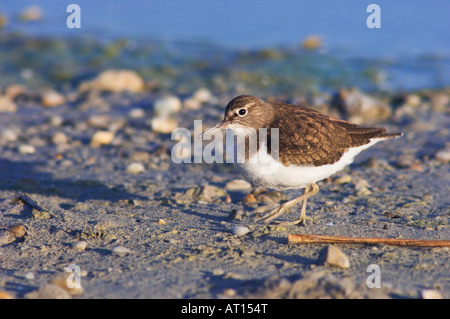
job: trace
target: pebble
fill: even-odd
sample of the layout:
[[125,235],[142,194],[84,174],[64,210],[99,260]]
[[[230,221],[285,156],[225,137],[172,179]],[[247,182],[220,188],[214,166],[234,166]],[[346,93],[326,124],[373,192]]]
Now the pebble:
[[106,70],[99,74],[95,79],[81,83],[79,87],[79,91],[83,92],[91,90],[103,91],[120,92],[128,91],[129,92],[139,92],[143,90],[145,86],[145,82],[143,80],[135,71],[129,70]]
[[348,258],[340,249],[333,245],[327,245],[329,246],[324,247],[319,254],[318,260],[318,264],[335,266],[339,268],[346,269],[350,267],[350,263]]
[[232,234],[240,237],[246,235],[250,230],[249,228],[245,226],[236,225],[231,228],[231,230]]
[[421,298],[424,299],[442,299],[442,296],[440,292],[434,289],[424,289],[420,291]]
[[35,152],[35,147],[32,145],[27,144],[23,144],[19,146],[19,153],[24,154],[34,154]]
[[121,257],[123,257],[131,253],[132,251],[129,249],[123,246],[117,246],[112,249],[112,253]]
[[130,164],[129,164],[126,169],[128,173],[137,174],[139,174],[145,171],[145,168],[143,164],[139,162],[134,162]]
[[236,179],[231,181],[226,184],[225,189],[230,191],[247,190],[252,188],[252,185],[248,182],[246,180],[240,179]]
[[163,225],[167,224],[165,223],[167,222],[163,219],[158,219],[158,224]]
[[2,130],[0,134],[0,141],[11,142],[15,142],[18,138],[18,134],[15,129],[11,129],[5,128],[7,129]]
[[242,199],[242,203],[247,204],[252,204],[257,202],[256,198],[255,197],[251,192],[250,194],[248,194]]
[[183,106],[185,109],[194,110],[198,110],[201,108],[202,104],[201,102],[197,100],[192,97],[189,97],[183,101]]
[[68,143],[68,138],[66,134],[62,132],[56,132],[52,137],[52,143],[54,144],[63,145]]
[[65,103],[66,99],[63,95],[55,91],[51,90],[52,91],[47,91],[45,92],[41,95],[42,105],[48,107],[53,107],[58,106]]
[[0,113],[13,113],[17,111],[17,105],[7,96],[0,96]]
[[198,88],[194,93],[192,97],[196,100],[202,103],[204,103],[210,101],[213,97],[213,96],[210,90],[206,88]]
[[78,251],[81,252],[85,250],[87,246],[87,242],[85,241],[76,241],[78,242],[74,243],[73,248]]
[[26,7],[20,14],[18,18],[22,21],[28,22],[41,20],[43,17],[43,11],[41,7],[36,5]]
[[145,111],[143,109],[139,108],[132,108],[134,109],[130,110],[128,114],[129,116],[130,117],[135,119],[140,118],[144,118],[145,116]]
[[307,50],[315,50],[319,48],[324,44],[322,44],[322,40],[319,36],[315,35],[310,35],[305,38],[302,43],[302,47]]
[[175,96],[169,95],[171,96],[167,96],[157,99],[154,103],[154,112],[157,118],[158,117],[167,117],[176,113],[180,111],[181,109],[181,102],[179,98]]
[[446,148],[441,150],[436,153],[435,156],[436,160],[440,161],[441,162],[446,163],[450,162],[450,147],[448,147]]
[[28,280],[34,280],[35,278],[35,276],[33,272],[27,272],[26,274],[25,272],[24,278]]
[[334,182],[337,184],[341,184],[350,183],[352,181],[352,177],[349,175],[344,175],[340,177],[335,179]]
[[15,240],[15,236],[14,233],[9,230],[1,230],[0,233],[0,246],[5,245],[14,241]]
[[162,117],[156,117],[151,120],[151,126],[153,131],[159,133],[168,134],[173,132],[179,126],[177,121],[176,120],[172,118]]
[[26,227],[22,225],[15,225],[7,229],[10,231],[14,234],[15,237],[20,238],[26,235],[27,233]]
[[101,145],[105,145],[109,144],[113,141],[114,137],[114,135],[112,132],[108,131],[97,131],[92,137],[91,142],[91,146],[94,147],[100,147]]

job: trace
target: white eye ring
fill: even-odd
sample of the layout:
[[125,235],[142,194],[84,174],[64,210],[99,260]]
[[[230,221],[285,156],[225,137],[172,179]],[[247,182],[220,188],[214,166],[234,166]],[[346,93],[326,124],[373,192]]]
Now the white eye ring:
[[242,108],[237,111],[238,116],[242,116],[241,117],[246,115],[247,114],[247,110],[244,108]]

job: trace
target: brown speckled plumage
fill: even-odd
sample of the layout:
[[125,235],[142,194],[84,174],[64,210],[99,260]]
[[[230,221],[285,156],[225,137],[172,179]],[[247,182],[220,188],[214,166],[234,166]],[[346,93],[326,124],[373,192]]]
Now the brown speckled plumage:
[[[256,129],[263,128],[268,128],[268,148],[270,152],[270,128],[279,128],[279,159],[285,166],[294,165],[311,165],[318,166],[336,163],[349,148],[365,145],[373,138],[387,138],[399,136],[398,132],[390,135],[384,128],[367,128],[325,115],[311,108],[278,102],[266,102],[256,97],[248,95],[243,95],[235,98],[227,105],[225,113],[225,120],[232,121],[237,124],[250,126]],[[242,107],[248,110],[247,115],[241,118],[237,113]]]

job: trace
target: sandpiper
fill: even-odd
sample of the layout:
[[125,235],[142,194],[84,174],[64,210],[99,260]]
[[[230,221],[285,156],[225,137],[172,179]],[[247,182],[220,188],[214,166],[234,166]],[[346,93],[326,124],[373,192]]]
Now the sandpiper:
[[[308,107],[276,102],[268,102],[252,95],[241,95],[230,101],[225,110],[224,119],[213,127],[206,130],[202,135],[213,134],[219,130],[227,128],[232,130],[238,141],[243,142],[246,146],[240,150],[235,146],[235,153],[244,152],[244,161],[234,163],[242,175],[256,186],[279,190],[296,189],[304,188],[304,194],[284,203],[272,211],[256,219],[270,222],[291,207],[302,201],[300,219],[285,224],[306,223],[306,207],[307,199],[316,194],[320,190],[316,183],[334,174],[353,162],[357,154],[380,141],[398,137],[402,135],[401,133],[388,133],[385,128],[364,127],[326,115]],[[277,169],[269,173],[261,168],[273,164],[278,164]],[[258,142],[256,147],[252,149],[248,144],[254,136]],[[271,136],[273,129],[277,129],[276,148]],[[265,128],[266,138],[262,138],[257,132]]]

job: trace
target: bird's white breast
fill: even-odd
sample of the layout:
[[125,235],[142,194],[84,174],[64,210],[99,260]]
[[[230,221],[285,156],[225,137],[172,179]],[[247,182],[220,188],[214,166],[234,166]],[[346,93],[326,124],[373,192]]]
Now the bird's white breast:
[[[287,167],[274,159],[267,151],[265,145],[261,145],[257,153],[252,156],[244,163],[234,163],[242,175],[255,185],[261,186],[274,189],[292,189],[303,188],[328,177],[334,174],[353,162],[355,156],[365,149],[384,139],[385,138],[374,138],[367,144],[362,146],[350,148],[336,163],[319,166],[304,166],[292,165]],[[235,152],[239,153],[241,150],[235,148]],[[238,141],[241,136],[237,136]]]

